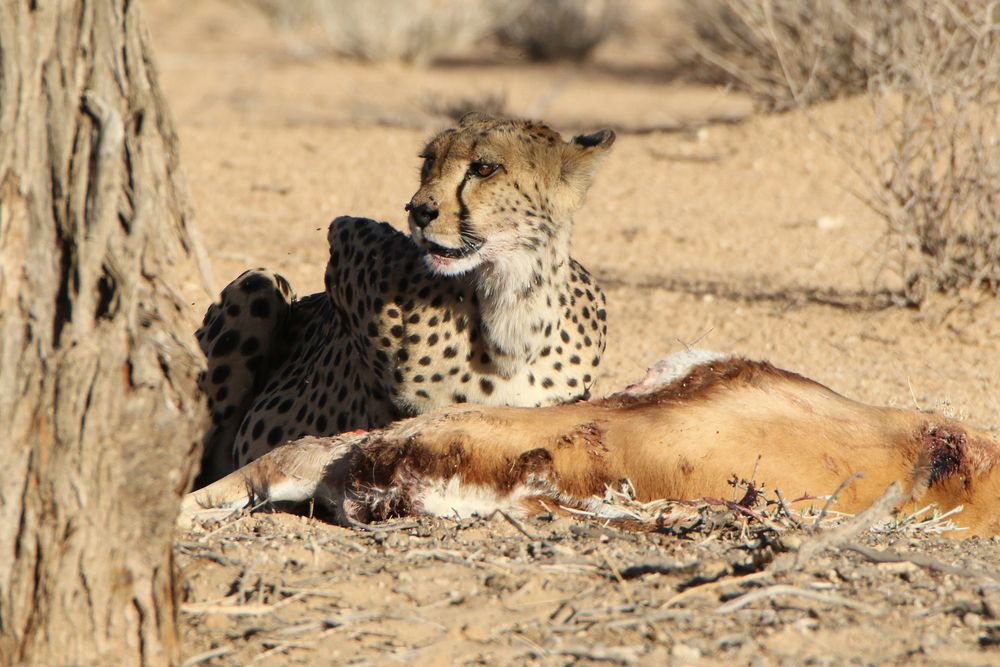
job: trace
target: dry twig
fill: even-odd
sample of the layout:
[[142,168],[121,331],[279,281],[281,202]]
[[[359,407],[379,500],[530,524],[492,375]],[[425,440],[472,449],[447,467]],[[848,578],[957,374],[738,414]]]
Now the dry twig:
[[912,554],[902,554],[889,550],[880,550],[854,543],[847,543],[840,546],[842,550],[855,552],[876,563],[911,563],[920,567],[954,575],[973,578],[985,578],[1000,581],[1000,576],[981,570],[961,567],[947,564],[923,554],[916,553]]
[[635,602],[632,596],[628,585],[621,573],[620,569],[613,560],[607,549],[601,546],[599,551],[619,585],[624,596],[633,606]]
[[272,604],[246,604],[196,603],[188,603],[181,605],[181,612],[192,615],[256,616],[270,614],[305,596],[305,593],[297,593]]
[[203,663],[231,654],[234,650],[229,647],[220,647],[191,656],[182,663],[180,667],[194,667]]
[[792,525],[793,528],[797,529],[801,528],[801,524],[793,514],[791,509],[785,500],[779,488],[775,488],[775,495],[780,508],[788,520]]
[[825,550],[842,545],[886,517],[903,499],[902,485],[897,481],[890,485],[884,494],[867,508],[842,524],[803,542],[795,553],[782,555],[775,559],[770,568],[773,574],[801,568],[811,559]]
[[801,597],[831,605],[847,607],[870,615],[877,616],[883,615],[885,611],[839,596],[827,594],[783,584],[778,584],[745,594],[718,607],[715,611],[719,614],[731,613],[757,601],[780,596],[794,596]]
[[813,532],[817,531],[823,520],[826,516],[831,506],[837,499],[840,492],[853,482],[863,478],[863,474],[858,472],[854,472],[840,483],[832,494],[830,494],[820,512],[816,518],[811,528]]
[[491,519],[498,514],[519,532],[532,541],[538,541],[540,538],[529,532],[522,522],[512,516],[507,512],[501,509],[497,509],[488,516],[487,519]]

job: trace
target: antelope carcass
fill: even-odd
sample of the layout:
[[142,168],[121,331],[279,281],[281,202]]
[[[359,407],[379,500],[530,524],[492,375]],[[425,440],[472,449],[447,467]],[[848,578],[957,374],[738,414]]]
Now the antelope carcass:
[[838,494],[836,510],[853,513],[871,504],[893,482],[899,480],[912,502],[937,503],[942,510],[965,506],[956,519],[973,534],[1000,534],[1000,519],[995,510],[1000,494],[1000,476],[993,471],[1000,458],[996,436],[936,414],[864,405],[846,398],[814,381],[763,362],[693,351],[669,357],[655,366],[643,381],[607,398],[546,408],[512,408],[459,405],[397,423],[384,429],[325,438],[307,437],[280,447],[213,484],[187,496],[182,504],[182,523],[206,508],[237,508],[256,500],[289,501],[319,500],[328,506],[337,522],[370,521],[415,514],[454,515],[486,514],[498,509],[519,517],[559,506],[594,511],[607,486],[629,479],[639,500],[717,498],[732,493],[729,483],[734,474],[746,478],[755,470],[755,479],[790,496],[830,494],[854,472],[862,476]]

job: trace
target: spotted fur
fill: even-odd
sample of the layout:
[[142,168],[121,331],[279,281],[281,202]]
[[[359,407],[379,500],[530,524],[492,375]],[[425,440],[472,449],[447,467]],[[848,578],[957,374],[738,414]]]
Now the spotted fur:
[[607,330],[605,296],[589,273],[569,255],[571,216],[582,202],[598,160],[613,143],[614,133],[604,131],[565,142],[556,132],[538,123],[470,116],[433,139],[426,149],[420,188],[409,203],[411,237],[384,223],[353,217],[338,217],[329,227],[330,258],[325,275],[326,291],[296,300],[286,280],[262,268],[244,273],[224,290],[220,301],[209,309],[198,337],[209,363],[202,381],[214,418],[206,443],[206,481],[254,460],[281,443],[308,435],[320,436],[385,426],[392,421],[456,403],[547,407],[588,397],[604,350]]

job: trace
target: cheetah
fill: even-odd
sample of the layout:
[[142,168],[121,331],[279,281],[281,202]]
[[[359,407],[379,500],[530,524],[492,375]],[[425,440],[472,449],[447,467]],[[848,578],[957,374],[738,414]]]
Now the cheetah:
[[386,223],[355,217],[337,217],[328,228],[330,257],[325,274],[325,291],[297,299],[286,279],[263,268],[245,272],[223,290],[220,301],[210,306],[196,337],[209,362],[201,381],[213,419],[207,435],[201,482],[206,483],[257,458],[286,441],[378,427],[445,406],[466,402],[500,406],[549,406],[589,398],[606,343],[606,297],[586,269],[569,255],[572,215],[582,205],[598,165],[616,139],[611,129],[566,139],[543,123],[468,114],[454,127],[437,134],[423,149],[419,189],[407,204],[409,237]]

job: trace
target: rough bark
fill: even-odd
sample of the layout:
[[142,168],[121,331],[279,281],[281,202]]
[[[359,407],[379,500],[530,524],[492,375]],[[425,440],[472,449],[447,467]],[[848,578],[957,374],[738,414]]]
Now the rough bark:
[[205,285],[197,244],[192,239],[188,202],[178,170],[176,140],[150,58],[149,42],[136,3],[125,0],[1,0],[0,5],[0,434],[0,664],[155,665],[177,663],[174,576],[170,542],[180,496],[189,486],[197,463],[204,412],[194,380],[202,362],[171,281],[184,278]]

